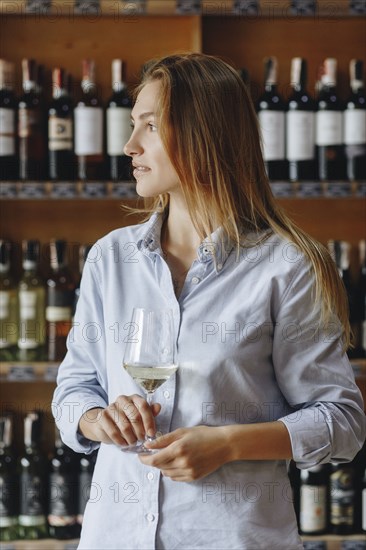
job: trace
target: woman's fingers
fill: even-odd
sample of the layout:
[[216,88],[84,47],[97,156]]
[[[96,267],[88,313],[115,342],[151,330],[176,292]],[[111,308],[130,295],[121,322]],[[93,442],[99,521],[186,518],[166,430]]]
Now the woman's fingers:
[[154,417],[160,412],[161,405],[155,403],[151,408],[144,398],[136,394],[131,396],[119,396],[116,401],[100,412],[99,424],[106,437],[104,442],[110,442],[119,445],[133,444],[138,440],[144,440],[146,435],[153,436],[156,430]]

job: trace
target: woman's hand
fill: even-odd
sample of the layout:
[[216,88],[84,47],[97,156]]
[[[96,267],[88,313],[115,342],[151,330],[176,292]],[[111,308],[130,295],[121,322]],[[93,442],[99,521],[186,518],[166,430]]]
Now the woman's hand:
[[154,436],[156,429],[154,417],[160,412],[161,407],[157,402],[150,407],[144,398],[136,394],[129,396],[120,395],[114,403],[110,404],[107,408],[96,408],[88,410],[81,418],[79,424],[79,429],[80,433],[90,440],[97,441],[109,444],[122,445],[129,445],[134,443],[138,440],[144,440],[145,435]]
[[146,465],[155,467],[160,469],[163,475],[177,481],[184,481],[188,482],[202,478],[213,472],[230,460],[230,447],[224,427],[216,427],[198,426],[190,428],[181,428],[160,437],[156,441],[144,443],[147,448],[160,449],[158,453],[139,455],[141,462]]

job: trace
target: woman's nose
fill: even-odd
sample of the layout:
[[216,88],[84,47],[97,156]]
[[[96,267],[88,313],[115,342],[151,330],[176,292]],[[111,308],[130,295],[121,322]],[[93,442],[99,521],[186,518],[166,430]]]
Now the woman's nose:
[[135,138],[132,133],[130,138],[126,144],[125,145],[123,149],[125,155],[132,157],[140,152],[141,152],[141,147],[137,142]]

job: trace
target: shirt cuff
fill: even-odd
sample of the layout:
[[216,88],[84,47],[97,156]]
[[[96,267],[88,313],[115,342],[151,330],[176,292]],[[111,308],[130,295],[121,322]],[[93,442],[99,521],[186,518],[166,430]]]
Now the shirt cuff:
[[331,457],[331,437],[328,425],[326,419],[316,406],[310,408],[297,410],[297,411],[279,419],[286,427],[289,433],[292,449],[293,459],[299,469],[307,469],[322,463],[328,463]]
[[62,440],[65,444],[78,453],[91,454],[95,449],[99,448],[100,443],[95,441],[90,440],[83,436],[79,431],[79,421],[82,415],[90,409],[99,407],[104,409],[108,406],[102,398],[96,396],[95,398],[81,401],[76,399],[72,401],[66,399],[61,406],[54,403],[52,405],[56,424],[59,429]]

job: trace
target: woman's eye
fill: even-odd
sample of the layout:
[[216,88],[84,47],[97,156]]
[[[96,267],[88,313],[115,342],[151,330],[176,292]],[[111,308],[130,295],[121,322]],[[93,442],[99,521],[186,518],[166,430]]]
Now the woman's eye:
[[150,129],[152,132],[156,132],[157,130],[157,129],[156,125],[155,125],[151,123],[148,124],[148,125]]
[[130,127],[133,131],[134,128],[134,125],[131,121],[130,126]]

